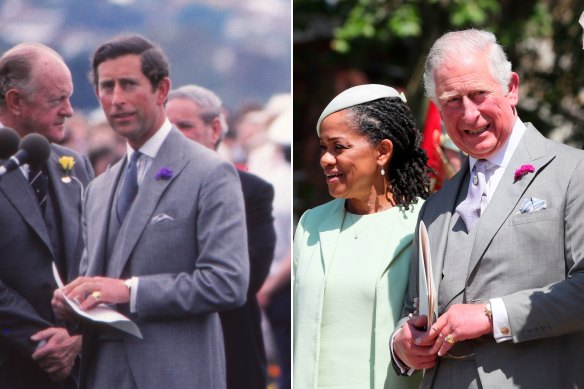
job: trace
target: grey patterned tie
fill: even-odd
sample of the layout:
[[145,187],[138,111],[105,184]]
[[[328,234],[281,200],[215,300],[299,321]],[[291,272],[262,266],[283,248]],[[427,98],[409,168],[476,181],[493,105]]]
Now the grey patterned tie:
[[139,151],[135,151],[132,156],[126,169],[124,177],[118,198],[117,205],[117,215],[119,223],[123,223],[125,216],[131,205],[138,191],[137,172],[137,161],[141,154]]
[[474,227],[480,216],[481,208],[481,199],[485,189],[486,180],[485,177],[485,173],[488,161],[481,159],[476,162],[472,172],[472,179],[468,189],[467,196],[458,206],[456,210],[465,223],[468,231],[469,231]]

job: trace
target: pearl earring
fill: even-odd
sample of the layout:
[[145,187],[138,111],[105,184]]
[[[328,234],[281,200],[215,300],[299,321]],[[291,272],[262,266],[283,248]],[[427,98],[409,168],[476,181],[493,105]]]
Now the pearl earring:
[[383,167],[381,167],[381,171],[380,172],[383,177],[385,175],[385,171]]

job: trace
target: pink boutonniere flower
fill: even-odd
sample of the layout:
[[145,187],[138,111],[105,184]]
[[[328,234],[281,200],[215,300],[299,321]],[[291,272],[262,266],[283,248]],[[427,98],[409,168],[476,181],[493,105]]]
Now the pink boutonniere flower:
[[526,165],[522,165],[517,169],[516,170],[514,174],[514,182],[516,182],[522,179],[526,174],[535,172],[534,166],[530,164],[524,164]]

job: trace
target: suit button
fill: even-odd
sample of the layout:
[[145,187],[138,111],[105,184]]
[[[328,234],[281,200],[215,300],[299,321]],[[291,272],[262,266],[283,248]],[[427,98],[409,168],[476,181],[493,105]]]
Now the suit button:
[[504,335],[508,335],[510,331],[508,327],[502,327],[500,330],[500,332]]

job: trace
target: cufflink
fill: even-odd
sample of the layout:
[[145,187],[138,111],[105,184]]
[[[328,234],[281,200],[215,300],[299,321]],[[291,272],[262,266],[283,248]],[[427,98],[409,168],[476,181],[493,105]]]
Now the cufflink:
[[491,304],[490,302],[487,302],[484,308],[484,313],[488,318],[488,319],[492,321],[493,317],[492,313]]
[[502,327],[500,330],[500,331],[503,335],[507,335],[511,332],[510,331],[508,327]]

